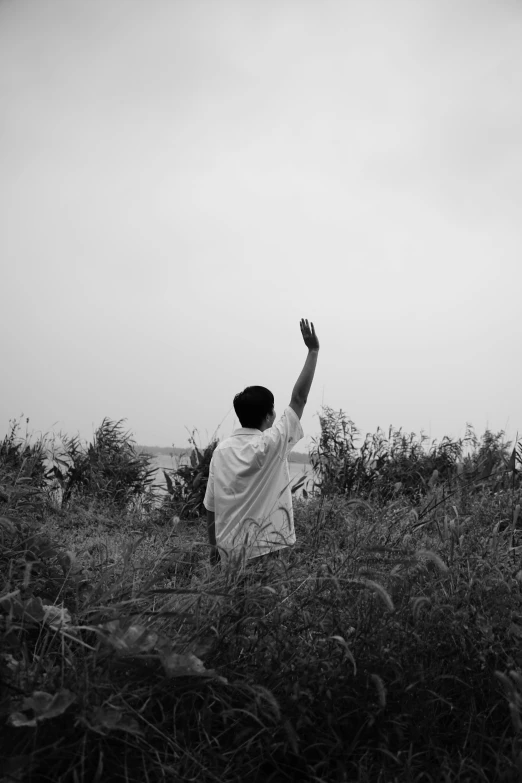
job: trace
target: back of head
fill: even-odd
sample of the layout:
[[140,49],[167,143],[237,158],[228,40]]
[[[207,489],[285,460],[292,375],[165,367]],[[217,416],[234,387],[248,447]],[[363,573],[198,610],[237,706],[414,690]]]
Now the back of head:
[[234,409],[242,427],[251,428],[259,428],[266,416],[272,412],[274,407],[274,396],[269,390],[261,386],[251,386],[246,388],[235,396],[233,401]]

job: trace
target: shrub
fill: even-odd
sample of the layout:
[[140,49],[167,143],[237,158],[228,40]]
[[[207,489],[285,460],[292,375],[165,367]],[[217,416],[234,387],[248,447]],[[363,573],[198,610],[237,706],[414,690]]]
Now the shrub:
[[47,483],[46,478],[46,446],[44,437],[32,441],[26,431],[25,437],[19,434],[20,424],[17,420],[12,420],[10,424],[10,429],[8,433],[0,443],[0,513],[7,513],[15,509],[24,509],[28,511],[40,510],[46,501],[43,490]]
[[218,440],[214,440],[202,450],[197,447],[193,433],[188,440],[192,445],[188,465],[183,465],[170,472],[164,471],[167,491],[167,495],[163,504],[162,513],[170,515],[174,511],[183,517],[192,518],[198,518],[204,511],[203,502],[208,481],[210,465],[213,453],[218,444]]
[[[13,419],[10,423],[10,430],[0,443],[0,468],[4,473],[8,473],[14,480],[22,479],[30,482],[32,486],[42,488],[45,484],[46,460],[46,451],[44,438],[40,438],[35,441],[31,442],[27,433],[25,437],[19,436],[20,423]],[[30,419],[25,419],[27,425]]]
[[150,455],[137,452],[134,441],[128,432],[123,429],[123,420],[114,422],[106,417],[95,432],[92,443],[85,446],[78,436],[62,438],[62,445],[59,455],[53,454],[53,463],[47,475],[57,480],[62,492],[62,505],[66,506],[74,496],[81,498],[94,499],[112,503],[119,508],[125,508],[132,499],[143,496],[147,491],[151,491],[155,470],[150,464],[152,459]]
[[390,427],[387,434],[379,428],[375,434],[368,433],[359,447],[356,443],[360,432],[342,410],[335,412],[326,405],[320,418],[321,434],[314,442],[309,455],[315,475],[315,486],[321,495],[327,496],[337,493],[350,497],[355,495],[384,502],[400,495],[417,502],[442,481],[449,487],[460,481],[474,482],[488,480],[492,491],[506,485],[513,477],[515,449],[509,461],[510,443],[504,443],[504,431],[495,434],[487,430],[479,439],[469,424],[464,439],[453,440],[447,437],[427,445],[428,436],[403,433],[401,429]]

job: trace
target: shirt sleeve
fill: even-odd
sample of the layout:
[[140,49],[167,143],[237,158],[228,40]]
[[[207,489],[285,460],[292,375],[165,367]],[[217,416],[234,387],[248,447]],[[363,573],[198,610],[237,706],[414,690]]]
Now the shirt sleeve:
[[208,511],[215,512],[214,483],[214,459],[212,455],[209,470],[209,477],[207,483],[206,491],[203,503],[205,507]]
[[264,450],[265,454],[276,452],[281,459],[285,459],[290,451],[294,448],[298,441],[304,437],[304,432],[301,425],[300,419],[292,408],[286,407],[283,414],[277,423],[267,430],[263,431]]

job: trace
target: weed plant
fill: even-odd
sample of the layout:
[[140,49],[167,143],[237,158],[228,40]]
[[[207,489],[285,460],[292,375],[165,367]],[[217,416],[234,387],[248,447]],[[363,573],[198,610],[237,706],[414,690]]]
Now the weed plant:
[[59,450],[53,450],[51,457],[52,464],[47,474],[47,478],[52,478],[60,491],[61,503],[64,507],[75,497],[94,499],[113,505],[120,509],[126,508],[132,500],[150,494],[152,487],[155,470],[151,465],[152,456],[137,451],[132,437],[123,429],[123,420],[115,422],[105,418],[95,432],[91,444],[84,444],[78,436],[62,436]]
[[189,439],[192,446],[189,457],[189,464],[182,465],[173,471],[163,471],[166,484],[166,493],[159,509],[159,517],[164,520],[171,518],[174,513],[189,519],[194,519],[205,513],[203,503],[209,476],[210,465],[213,453],[219,441],[213,440],[205,449],[198,449],[193,432]]
[[417,502],[438,483],[444,483],[448,489],[460,481],[474,482],[490,480],[487,484],[495,489],[507,486],[512,479],[517,449],[510,452],[510,443],[504,441],[504,432],[493,433],[487,429],[480,439],[468,423],[464,438],[456,439],[445,437],[439,442],[435,441],[429,444],[427,435],[407,434],[390,426],[387,434],[379,427],[375,433],[368,433],[361,444],[357,443],[360,433],[351,419],[341,410],[337,412],[325,405],[320,415],[321,435],[313,443],[310,453],[311,462],[315,475],[315,489],[322,495],[339,494],[368,498],[381,502],[401,496]]

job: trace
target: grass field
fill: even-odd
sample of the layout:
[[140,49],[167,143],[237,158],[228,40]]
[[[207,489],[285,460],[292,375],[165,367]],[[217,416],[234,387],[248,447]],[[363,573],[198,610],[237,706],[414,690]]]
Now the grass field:
[[515,464],[501,487],[489,476],[478,481],[431,482],[420,498],[409,498],[395,482],[392,499],[354,497],[340,492],[294,500],[297,544],[279,559],[210,568],[204,519],[161,515],[141,502],[123,506],[78,493],[64,507],[45,485],[12,470],[5,450],[0,469],[0,569],[2,780],[29,781],[263,781],[381,781],[520,781],[522,774],[522,546],[519,469]]

